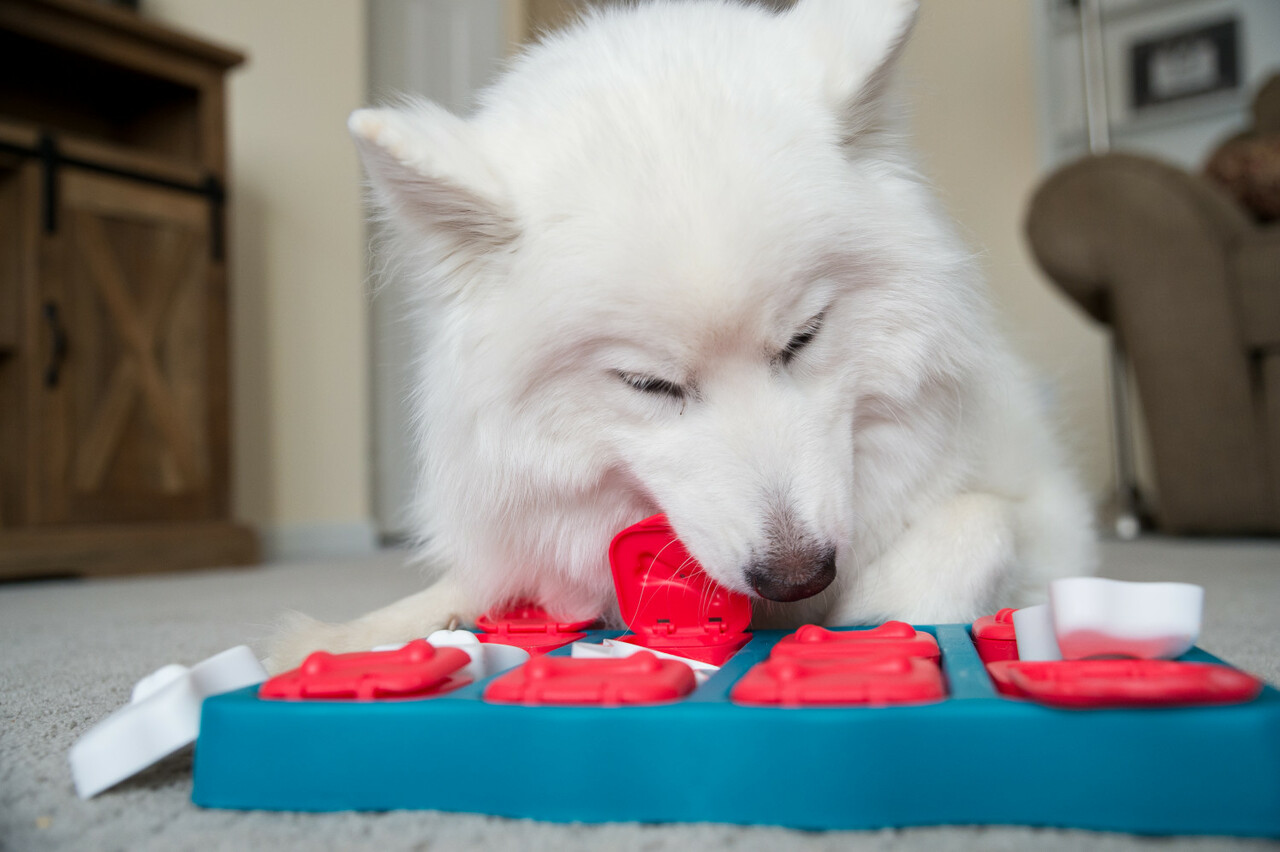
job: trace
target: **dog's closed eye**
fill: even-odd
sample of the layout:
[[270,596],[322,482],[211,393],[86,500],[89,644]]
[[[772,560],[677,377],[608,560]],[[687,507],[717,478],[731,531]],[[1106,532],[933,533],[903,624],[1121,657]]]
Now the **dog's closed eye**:
[[783,365],[787,365],[807,346],[811,343],[821,329],[826,313],[826,309],[806,322],[790,340],[777,357]]
[[658,396],[663,396],[683,402],[687,396],[687,390],[683,386],[667,380],[651,376],[643,376],[617,371],[616,375],[633,388],[642,392]]

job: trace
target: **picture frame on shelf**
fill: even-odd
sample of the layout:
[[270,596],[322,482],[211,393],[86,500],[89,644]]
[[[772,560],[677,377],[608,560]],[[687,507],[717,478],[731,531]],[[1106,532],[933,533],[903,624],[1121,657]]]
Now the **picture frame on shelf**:
[[1132,41],[1128,47],[1129,71],[1129,107],[1134,115],[1170,104],[1227,92],[1238,92],[1242,84],[1240,25],[1237,18],[1229,17]]

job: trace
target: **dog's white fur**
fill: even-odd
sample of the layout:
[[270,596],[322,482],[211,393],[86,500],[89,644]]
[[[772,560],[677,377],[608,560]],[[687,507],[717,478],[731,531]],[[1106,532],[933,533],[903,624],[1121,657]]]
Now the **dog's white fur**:
[[[1030,599],[1052,577],[1090,572],[1094,561],[1090,511],[1041,413],[1035,388],[994,327],[976,265],[927,190],[902,142],[891,71],[916,14],[907,0],[804,0],[785,14],[717,0],[688,0],[601,11],[521,55],[466,120],[424,101],[355,113],[349,123],[385,214],[395,228],[397,258],[421,300],[415,328],[424,344],[416,405],[421,486],[414,517],[423,560],[440,574],[426,591],[343,625],[294,616],[271,650],[275,667],[292,664],[313,649],[348,651],[415,637],[515,598],[533,598],[565,618],[616,612],[606,554],[612,534],[660,510],[709,574],[728,588],[752,593],[748,567],[787,565],[787,555],[836,544],[837,578],[826,591],[803,602],[758,606],[759,622],[955,622]],[[818,333],[789,360],[781,355],[789,341],[820,315]],[[633,387],[625,381],[679,384],[684,396]]]

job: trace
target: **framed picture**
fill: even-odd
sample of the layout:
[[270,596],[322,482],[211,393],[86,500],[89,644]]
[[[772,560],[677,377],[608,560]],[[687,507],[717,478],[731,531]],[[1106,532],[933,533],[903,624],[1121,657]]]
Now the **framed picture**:
[[1214,93],[1239,89],[1242,80],[1238,20],[1233,17],[1154,37],[1134,41],[1129,48],[1130,70],[1130,107],[1136,113],[1149,108]]

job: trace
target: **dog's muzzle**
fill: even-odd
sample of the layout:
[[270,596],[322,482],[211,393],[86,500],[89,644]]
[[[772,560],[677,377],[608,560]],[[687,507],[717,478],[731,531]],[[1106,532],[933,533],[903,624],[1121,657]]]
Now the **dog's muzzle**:
[[836,548],[830,547],[824,549],[808,549],[777,555],[755,563],[746,570],[746,578],[753,588],[761,597],[778,602],[793,602],[814,596],[829,586],[836,576]]

